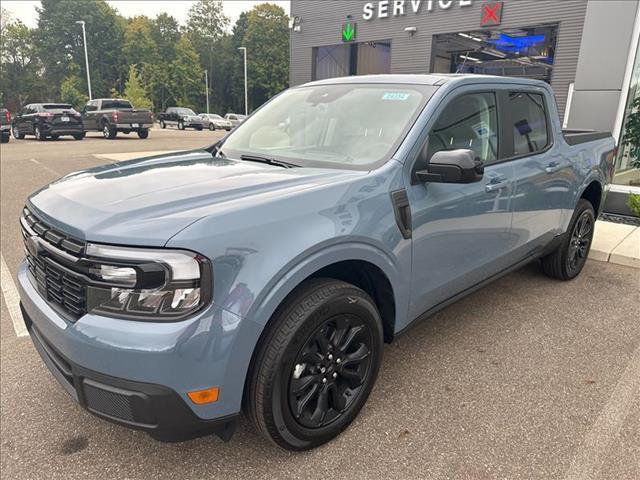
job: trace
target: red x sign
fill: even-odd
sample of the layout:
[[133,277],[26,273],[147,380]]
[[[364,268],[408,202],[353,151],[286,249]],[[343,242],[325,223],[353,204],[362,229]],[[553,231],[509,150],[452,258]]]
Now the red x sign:
[[482,9],[481,26],[489,26],[500,25],[501,21],[503,6],[502,0],[497,2],[488,2],[482,5]]

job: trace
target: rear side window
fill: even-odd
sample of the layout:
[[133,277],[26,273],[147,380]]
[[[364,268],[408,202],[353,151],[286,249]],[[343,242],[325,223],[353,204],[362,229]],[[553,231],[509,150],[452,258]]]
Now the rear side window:
[[549,142],[547,118],[544,98],[541,94],[526,92],[510,92],[509,95],[508,107],[511,119],[514,143],[514,156],[539,152],[543,150],[548,146]]
[[438,118],[435,124],[429,133],[427,159],[437,152],[445,150],[466,149],[473,150],[480,159],[486,164],[496,163],[498,156],[498,127],[496,98],[494,93],[472,93],[460,96],[450,101]]

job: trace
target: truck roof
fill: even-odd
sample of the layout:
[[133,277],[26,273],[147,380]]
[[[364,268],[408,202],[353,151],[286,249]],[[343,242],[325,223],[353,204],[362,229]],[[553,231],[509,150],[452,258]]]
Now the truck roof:
[[315,81],[304,84],[304,86],[337,84],[388,83],[422,85],[431,85],[438,86],[450,83],[463,84],[494,83],[525,84],[535,86],[543,86],[548,88],[548,84],[540,80],[517,77],[509,77],[489,75],[469,74],[408,74],[404,75],[394,74],[378,74],[374,75],[364,75],[332,78],[328,79]]

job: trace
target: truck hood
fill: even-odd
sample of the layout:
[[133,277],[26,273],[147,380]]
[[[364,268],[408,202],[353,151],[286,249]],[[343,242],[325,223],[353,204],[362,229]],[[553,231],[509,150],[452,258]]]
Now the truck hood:
[[277,196],[292,195],[309,188],[316,188],[363,176],[366,172],[329,169],[295,168],[288,169],[264,164],[213,157],[209,152],[203,150],[176,153],[107,165],[71,174],[45,187],[31,196],[29,200],[30,207],[48,223],[78,238],[98,242],[133,245],[162,246],[175,234],[197,220],[232,205],[242,204],[244,208],[250,208],[251,203],[268,201]]

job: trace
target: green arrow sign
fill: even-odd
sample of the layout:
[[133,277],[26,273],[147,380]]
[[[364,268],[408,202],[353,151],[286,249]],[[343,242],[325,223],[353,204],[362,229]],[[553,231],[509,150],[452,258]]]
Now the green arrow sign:
[[343,25],[342,32],[342,41],[345,42],[351,42],[355,40],[356,36],[356,24],[354,23],[347,23]]

